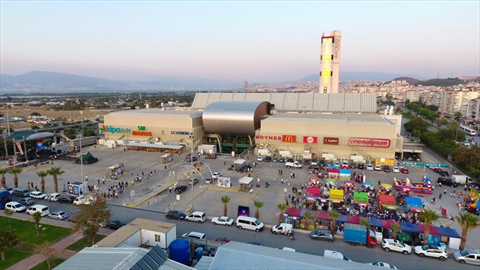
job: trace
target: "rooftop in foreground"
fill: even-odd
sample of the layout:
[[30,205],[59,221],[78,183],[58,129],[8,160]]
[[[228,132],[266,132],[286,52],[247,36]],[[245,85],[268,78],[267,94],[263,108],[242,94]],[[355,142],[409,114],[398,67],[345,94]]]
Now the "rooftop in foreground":
[[266,121],[270,122],[277,121],[283,122],[287,121],[304,122],[331,123],[371,124],[380,125],[387,125],[389,126],[394,124],[379,115],[369,114],[331,114],[309,113],[278,113],[271,116],[262,121],[262,122]]

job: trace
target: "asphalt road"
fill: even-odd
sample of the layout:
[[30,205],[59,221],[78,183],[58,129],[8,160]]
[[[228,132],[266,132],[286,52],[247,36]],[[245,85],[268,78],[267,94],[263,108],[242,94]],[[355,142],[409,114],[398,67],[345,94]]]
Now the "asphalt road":
[[[365,263],[379,261],[388,263],[402,269],[479,269],[478,266],[466,265],[461,264],[455,261],[451,258],[443,262],[437,259],[429,258],[422,258],[414,254],[406,255],[395,252],[385,252],[379,246],[370,249],[363,246],[352,246],[341,239],[338,239],[332,243],[311,240],[307,234],[297,233],[295,242],[286,236],[273,234],[268,230],[259,233],[237,229],[235,226],[229,227],[214,225],[209,221],[202,224],[184,221],[177,221],[167,220],[164,213],[147,210],[129,208],[118,206],[111,206],[113,216],[111,220],[118,219],[127,223],[136,218],[142,218],[177,223],[177,235],[192,231],[198,231],[206,234],[208,239],[219,237],[226,237],[234,241],[247,242],[253,241],[262,243],[263,245],[276,248],[287,247],[293,248],[300,252],[308,253],[322,256],[325,249],[329,249],[339,251],[353,261]],[[72,205],[49,202],[42,202],[42,204],[48,205],[51,212],[61,210],[71,214],[76,212],[76,206]]]

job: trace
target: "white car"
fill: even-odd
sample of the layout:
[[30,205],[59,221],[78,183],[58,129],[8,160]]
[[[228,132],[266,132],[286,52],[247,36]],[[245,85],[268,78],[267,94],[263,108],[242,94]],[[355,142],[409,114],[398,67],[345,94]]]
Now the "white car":
[[398,268],[394,266],[384,262],[375,262],[373,263],[367,263],[367,265],[371,265],[378,266],[386,268],[394,269],[398,269]]
[[215,225],[220,225],[231,226],[233,224],[234,220],[231,218],[224,216],[220,216],[222,217],[213,217],[212,219],[212,223]]
[[215,172],[212,174],[212,178],[216,178],[221,177],[221,173],[217,172]]
[[30,197],[38,199],[44,199],[47,195],[45,193],[38,191],[33,191],[30,193]]
[[26,207],[18,202],[9,202],[5,204],[5,208],[7,211],[7,209],[13,212],[21,212],[26,211]]
[[366,169],[368,171],[373,171],[374,168],[372,164],[367,164]]
[[400,168],[396,166],[392,168],[394,169],[392,171],[395,173],[400,173]]
[[382,166],[380,165],[375,165],[374,170],[377,171],[381,171],[382,170]]
[[426,257],[424,256],[430,257],[437,258],[443,261],[444,260],[448,258],[448,256],[447,252],[438,246],[432,245],[426,245],[424,246],[416,246],[414,249],[415,254],[419,255],[421,257]]
[[54,212],[48,215],[48,217],[52,219],[63,220],[68,218],[69,216],[69,214],[62,211],[58,211]]
[[185,217],[185,220],[191,221],[198,222],[202,223],[206,221],[206,216],[205,212],[197,211],[194,212],[189,214]]
[[395,239],[383,239],[382,242],[382,248],[386,251],[395,251],[400,252],[406,255],[411,253],[412,252],[412,248],[409,245],[405,244],[402,242]]
[[257,159],[257,161],[262,162],[264,161],[264,157],[262,156],[258,156]]
[[50,194],[44,198],[45,200],[54,202],[58,201],[59,197],[60,199],[61,194],[59,193],[54,193]]

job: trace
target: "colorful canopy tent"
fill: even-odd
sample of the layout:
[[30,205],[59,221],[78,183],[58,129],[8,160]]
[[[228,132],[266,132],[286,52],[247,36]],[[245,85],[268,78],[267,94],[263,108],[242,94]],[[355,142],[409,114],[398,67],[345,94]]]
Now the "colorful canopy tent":
[[399,224],[393,220],[389,219],[390,220],[381,220],[382,226],[382,227],[387,229],[391,229],[391,227],[392,223],[396,223]]
[[423,208],[423,204],[421,199],[419,198],[409,197],[405,197],[406,207],[405,205],[405,210],[409,211],[410,210],[411,212],[410,208]]
[[349,168],[343,167],[342,167],[339,172],[339,179],[342,180],[350,180],[351,178],[351,170],[347,169]]
[[354,192],[354,202],[357,203],[368,203],[368,193],[364,192]]
[[344,182],[344,184],[345,186],[350,185],[351,186],[355,186],[355,183],[352,181],[348,180]]
[[356,224],[360,224],[361,218],[358,216],[347,216],[347,223]]
[[338,223],[346,223],[347,221],[347,217],[346,215],[342,215],[335,221]]
[[330,201],[333,202],[343,202],[344,200],[344,192],[343,190],[331,189],[330,192]]
[[334,168],[329,168],[328,171],[328,177],[329,179],[333,179],[338,180],[339,178],[340,170],[338,168],[332,167]]
[[437,228],[437,229],[441,236],[451,237],[456,238],[460,238],[460,236],[457,232],[457,231],[449,227],[445,227],[442,226],[438,227]]
[[366,219],[369,220],[371,225],[372,226],[377,227],[381,227],[383,226],[381,220],[378,219],[374,217],[370,217]]
[[313,176],[309,178],[309,181],[314,182],[318,182],[319,180],[319,178],[314,176]]
[[382,186],[380,187],[387,189],[387,190],[391,190],[392,189],[392,185],[385,183],[384,183],[380,185]]
[[391,195],[380,194],[379,196],[378,203],[380,205],[384,208],[389,209],[395,209],[399,208],[396,205],[395,198]]
[[316,219],[328,221],[331,221],[332,219],[327,211],[317,211],[316,215]]
[[[432,235],[440,236],[441,235],[437,228],[438,227],[432,226],[430,226],[430,232],[428,232]],[[417,224],[418,230],[419,228],[420,233],[424,233],[425,227],[425,225],[423,224]]]
[[364,182],[363,181],[362,186],[368,186],[373,187],[374,186],[373,183],[369,182]]
[[419,228],[415,224],[408,222],[400,222],[399,224],[404,232],[418,233],[420,232]]
[[301,209],[297,208],[287,208],[285,212],[288,216],[296,217],[300,217]]
[[320,197],[320,188],[312,187],[307,187],[306,196],[316,197]]

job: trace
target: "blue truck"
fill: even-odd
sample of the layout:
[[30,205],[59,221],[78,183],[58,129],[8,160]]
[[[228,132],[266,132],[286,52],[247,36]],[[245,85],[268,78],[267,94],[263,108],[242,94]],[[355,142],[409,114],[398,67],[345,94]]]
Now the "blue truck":
[[363,225],[345,223],[344,230],[344,240],[347,242],[351,243],[352,245],[361,244],[365,245],[368,247],[376,247],[377,245],[377,241],[375,233],[371,229],[367,228]]

